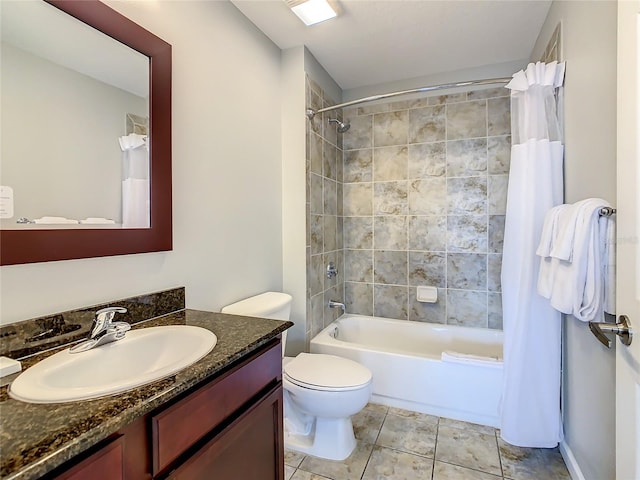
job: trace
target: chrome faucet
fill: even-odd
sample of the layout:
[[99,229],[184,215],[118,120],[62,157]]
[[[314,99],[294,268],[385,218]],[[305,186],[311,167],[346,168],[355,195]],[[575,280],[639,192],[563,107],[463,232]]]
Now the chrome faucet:
[[339,308],[341,309],[343,314],[346,313],[346,308],[344,303],[339,302],[332,300],[330,300],[328,305],[330,309],[331,308]]
[[78,353],[86,351],[105,344],[120,340],[124,337],[126,333],[131,327],[129,323],[125,322],[113,322],[116,313],[126,313],[128,309],[121,307],[107,307],[96,312],[89,338],[71,348],[69,353]]

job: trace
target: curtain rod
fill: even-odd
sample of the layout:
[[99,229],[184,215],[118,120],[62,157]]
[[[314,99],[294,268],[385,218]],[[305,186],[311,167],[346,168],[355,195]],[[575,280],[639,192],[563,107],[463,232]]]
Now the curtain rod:
[[479,85],[488,85],[502,83],[507,83],[511,81],[513,77],[506,77],[502,78],[496,78],[461,82],[428,86],[407,90],[383,94],[375,95],[355,100],[316,110],[310,109],[305,110],[307,117],[311,120],[317,114],[342,108],[362,103],[403,95],[417,93],[435,91],[439,90]]

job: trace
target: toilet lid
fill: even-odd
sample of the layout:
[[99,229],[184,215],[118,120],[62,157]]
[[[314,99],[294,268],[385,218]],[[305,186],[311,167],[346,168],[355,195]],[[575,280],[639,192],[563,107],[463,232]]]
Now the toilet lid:
[[372,378],[370,370],[354,361],[333,355],[300,353],[297,357],[285,365],[283,370],[289,380],[301,386],[317,389],[351,389],[368,384]]

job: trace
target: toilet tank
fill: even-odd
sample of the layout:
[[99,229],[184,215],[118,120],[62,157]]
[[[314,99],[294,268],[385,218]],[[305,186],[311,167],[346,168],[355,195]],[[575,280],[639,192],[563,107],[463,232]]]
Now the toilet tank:
[[[291,295],[281,292],[266,292],[261,294],[242,300],[226,306],[221,309],[221,313],[257,317],[287,321],[290,317],[292,299]],[[282,333],[282,346],[284,355],[287,331]]]
[[280,320],[289,320],[291,309],[292,297],[286,293],[278,292],[266,292],[256,296],[250,297],[222,308],[221,313],[258,317]]

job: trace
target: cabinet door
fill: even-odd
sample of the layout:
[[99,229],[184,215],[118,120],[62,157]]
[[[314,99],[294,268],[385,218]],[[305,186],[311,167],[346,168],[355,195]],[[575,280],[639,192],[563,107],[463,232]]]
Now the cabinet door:
[[123,471],[123,437],[119,437],[89,456],[76,465],[60,475],[55,477],[56,480],[121,480],[124,478]]
[[169,480],[284,480],[283,422],[282,411],[282,388],[281,384],[263,397],[218,435],[211,440],[179,468],[171,473]]

